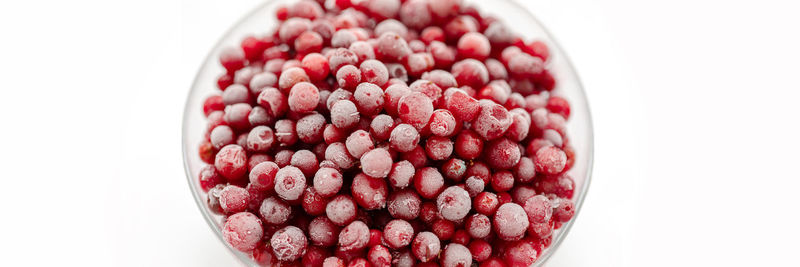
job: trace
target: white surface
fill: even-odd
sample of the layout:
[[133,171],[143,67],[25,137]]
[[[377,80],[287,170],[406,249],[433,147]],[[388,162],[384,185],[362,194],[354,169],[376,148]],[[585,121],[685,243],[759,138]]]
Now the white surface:
[[[800,184],[796,168],[800,148],[798,120],[800,37],[797,33],[799,3],[792,1],[630,1],[526,0],[537,16],[550,28],[575,63],[589,95],[595,121],[596,155],[594,178],[587,201],[569,237],[552,260],[550,266],[798,266],[796,252],[800,221],[795,190]],[[122,266],[223,266],[235,263],[204,223],[187,190],[180,157],[180,123],[183,100],[197,68],[218,37],[245,12],[260,1],[3,1],[0,5],[0,72],[3,78],[0,105],[5,124],[0,132],[3,188],[0,198],[4,213],[0,229],[0,261],[5,266],[41,265]]]

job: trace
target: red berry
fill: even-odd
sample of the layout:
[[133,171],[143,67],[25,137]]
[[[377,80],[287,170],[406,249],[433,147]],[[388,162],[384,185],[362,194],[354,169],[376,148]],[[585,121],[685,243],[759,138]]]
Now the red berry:
[[303,232],[300,228],[293,226],[286,226],[286,227],[274,233],[270,241],[275,256],[282,261],[293,261],[298,259],[306,253],[307,241]]
[[253,251],[262,237],[263,233],[261,222],[257,216],[248,212],[240,212],[229,217],[225,222],[222,228],[222,235],[224,240],[234,248],[240,251],[246,252]]
[[416,258],[423,262],[428,262],[436,258],[439,254],[441,248],[441,244],[439,238],[434,233],[430,232],[420,232],[414,239],[412,245],[412,252]]

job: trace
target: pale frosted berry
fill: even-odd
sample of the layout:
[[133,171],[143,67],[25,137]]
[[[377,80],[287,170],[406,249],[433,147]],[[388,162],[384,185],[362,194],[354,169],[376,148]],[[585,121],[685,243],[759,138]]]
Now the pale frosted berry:
[[371,138],[368,132],[363,130],[356,130],[348,137],[345,143],[347,149],[351,156],[355,158],[359,158],[365,153],[373,149],[374,149],[374,143]]
[[376,114],[380,112],[384,105],[384,92],[381,88],[376,85],[372,83],[367,82],[363,82],[357,86],[353,95],[354,99],[360,113],[366,116],[371,116]]
[[398,62],[401,59],[411,53],[411,51],[406,41],[400,36],[396,33],[392,32],[388,32],[381,35],[378,39],[376,50],[377,54],[383,59],[385,60]]
[[434,63],[436,68],[449,69],[453,65],[456,60],[456,50],[453,48],[448,46],[444,43],[440,41],[432,41],[429,45],[428,49],[434,59]]
[[240,84],[233,84],[227,88],[222,94],[222,100],[223,104],[228,105],[239,103],[246,103],[250,102],[250,93],[248,89],[244,86]]
[[551,175],[560,173],[565,167],[567,158],[565,153],[560,149],[554,146],[549,146],[540,149],[537,151],[533,159],[536,168],[536,172],[538,172]]
[[479,239],[487,237],[491,232],[492,228],[492,224],[488,216],[481,214],[474,214],[467,218],[465,223],[465,227],[470,235],[474,238]]
[[329,145],[326,149],[325,155],[325,159],[329,160],[336,164],[339,168],[344,169],[348,169],[355,164],[355,160],[349,153],[344,143],[337,142]]
[[297,53],[304,55],[306,54],[318,52],[322,49],[323,43],[323,39],[321,35],[313,31],[306,31],[301,33],[294,42],[294,47]]
[[558,205],[555,209],[553,213],[553,217],[556,221],[561,222],[566,222],[570,220],[574,216],[575,212],[575,207],[573,202],[569,200],[562,199]]
[[214,128],[210,133],[209,137],[210,141],[214,148],[218,150],[227,145],[234,143],[234,132],[229,126],[225,125],[221,125]]
[[362,75],[362,82],[371,83],[380,86],[384,85],[388,81],[389,77],[389,73],[387,67],[381,62],[377,60],[373,59],[367,59],[361,63],[359,68]]
[[441,244],[439,238],[434,233],[430,232],[419,232],[414,239],[412,245],[412,252],[416,258],[423,262],[428,262],[434,260],[438,256],[441,249]]
[[433,112],[433,103],[431,99],[423,93],[417,92],[413,92],[404,96],[399,100],[397,112],[399,117],[405,122],[413,126],[417,129],[422,129],[428,122]]
[[418,131],[414,127],[409,124],[399,124],[391,132],[389,141],[392,148],[398,151],[403,152],[407,152],[412,150],[417,147],[420,137]]
[[381,245],[377,245],[371,247],[368,253],[368,259],[372,267],[390,267],[392,262],[392,256],[388,248]]
[[[357,56],[359,63],[369,59],[374,59],[376,58],[375,54],[375,50],[372,45],[368,42],[364,41],[357,41],[350,44],[349,49],[351,52]],[[387,74],[388,76],[388,69]]]
[[281,168],[282,168],[289,165],[292,157],[294,153],[294,151],[286,149],[279,151],[275,154],[275,157],[274,162]]
[[357,64],[359,60],[358,56],[349,50],[345,48],[336,48],[328,55],[328,59],[331,71],[331,73],[336,73],[340,67],[347,65],[353,65]]
[[506,138],[501,138],[490,141],[487,146],[485,155],[486,161],[492,168],[501,169],[510,169],[517,165],[521,157],[521,152],[516,143]]
[[226,107],[224,114],[224,121],[231,127],[235,130],[246,130],[251,126],[249,122],[248,117],[252,109],[250,105],[246,103],[237,103]]
[[394,120],[391,116],[384,114],[380,114],[375,116],[370,123],[370,133],[375,139],[380,141],[389,139],[391,132],[394,127]]
[[341,250],[348,251],[358,250],[366,247],[370,237],[369,230],[368,226],[364,222],[360,221],[353,221],[348,225],[344,228],[343,228],[339,234],[339,241],[338,243]]
[[358,173],[353,179],[351,190],[353,197],[358,205],[367,210],[373,210],[383,208],[386,206],[386,200],[388,197],[388,188],[384,179],[380,178],[372,178],[362,173]]
[[248,121],[251,126],[263,126],[268,125],[274,123],[276,118],[269,115],[266,109],[260,106],[254,106],[248,116]]
[[288,105],[290,110],[294,112],[301,113],[305,113],[313,111],[317,106],[319,102],[319,92],[318,88],[314,85],[308,82],[299,82],[292,87],[288,97]]
[[337,170],[332,168],[324,167],[320,167],[314,176],[313,185],[317,192],[319,194],[325,197],[329,197],[334,195],[341,189],[343,182],[343,177],[341,173]]
[[535,57],[525,54],[518,54],[508,60],[507,66],[511,75],[523,78],[533,78],[539,75],[541,75],[544,70],[544,65],[543,61],[539,58]]
[[269,150],[272,146],[275,139],[275,135],[272,129],[266,126],[257,126],[252,129],[248,134],[246,143],[247,145],[247,150],[253,152],[265,152]]
[[284,94],[289,94],[293,86],[299,83],[304,82],[310,82],[310,79],[303,69],[298,67],[293,67],[285,70],[281,72],[278,82],[278,87]]
[[384,227],[383,234],[384,241],[392,248],[396,249],[404,247],[410,244],[414,235],[414,230],[410,223],[404,220],[400,219],[396,219],[391,221]]
[[513,203],[505,203],[498,208],[493,219],[494,230],[501,239],[508,241],[518,240],[522,238],[529,224],[528,216],[520,205]]
[[473,200],[473,207],[478,213],[483,214],[489,216],[494,215],[499,205],[499,201],[498,197],[494,193],[488,192],[480,192]]
[[384,108],[387,113],[391,115],[397,115],[397,109],[399,101],[402,97],[411,93],[411,91],[409,87],[403,84],[395,84],[386,88],[384,92]]
[[[522,205],[526,210],[527,213],[528,211],[525,205],[526,201],[533,196],[537,195],[537,193],[533,187],[528,185],[518,185],[520,186],[515,186],[511,192],[512,200],[515,203]],[[533,223],[533,221],[530,222]]]
[[478,60],[482,60],[489,56],[489,54],[491,51],[491,46],[488,39],[483,34],[475,32],[470,32],[461,36],[458,41],[457,46],[458,52],[461,57],[469,58],[473,58]]
[[472,257],[471,253],[468,248],[463,245],[456,243],[449,243],[445,248],[442,253],[440,262],[442,267],[460,267],[471,266],[472,262]]
[[527,267],[532,265],[536,261],[537,257],[537,252],[531,243],[524,241],[518,241],[508,244],[505,249],[504,259],[508,267]]
[[291,146],[297,142],[298,138],[296,131],[296,123],[291,120],[286,119],[284,120],[280,120],[275,123],[275,139],[280,143],[285,146]]
[[210,189],[223,182],[222,178],[216,170],[216,168],[212,165],[205,165],[200,170],[198,176],[198,180],[203,191],[209,191]]
[[308,150],[297,150],[292,156],[290,163],[292,166],[296,167],[302,171],[305,176],[309,177],[313,176],[316,172],[318,168],[318,161],[315,154]]
[[465,182],[465,189],[469,193],[470,197],[474,197],[478,195],[480,193],[484,191],[486,185],[483,180],[475,176],[470,176],[472,177],[467,178]]
[[274,190],[274,186],[275,176],[279,169],[278,165],[276,163],[269,161],[265,161],[254,166],[250,171],[249,176],[249,180],[251,184],[267,190]]
[[428,199],[432,199],[438,195],[443,188],[444,184],[444,180],[440,172],[436,168],[428,167],[420,169],[415,173],[414,180],[414,186],[418,193],[424,198]]
[[275,192],[283,199],[291,201],[299,199],[306,187],[306,179],[303,173],[299,168],[292,166],[285,166],[276,173],[275,184]]
[[483,63],[474,59],[464,59],[464,60],[454,63],[451,69],[452,74],[456,79],[459,85],[466,85],[475,88],[482,88],[489,80],[488,71]]
[[323,196],[319,195],[313,187],[307,187],[304,191],[302,197],[302,201],[301,205],[303,210],[307,214],[311,216],[318,216],[324,214],[327,204],[327,200]]
[[241,212],[246,210],[249,204],[250,197],[249,192],[245,189],[241,187],[233,185],[228,185],[223,188],[219,195],[219,200],[220,206],[225,213],[231,214]]
[[408,160],[402,160],[394,163],[388,177],[391,186],[395,188],[399,188],[401,189],[407,187],[410,183],[415,174],[415,169],[413,165]]
[[267,87],[260,93],[257,99],[258,104],[265,109],[270,116],[275,117],[280,117],[284,115],[288,109],[288,101],[285,95],[275,88],[271,87]]
[[335,257],[329,257],[324,260],[322,267],[345,267],[345,263],[342,259]]
[[349,100],[340,100],[335,102],[331,109],[331,123],[338,128],[343,129],[347,129],[352,127],[356,125],[360,119],[360,115],[355,104]]
[[228,217],[222,228],[222,235],[224,240],[232,247],[243,252],[249,252],[256,248],[258,242],[262,239],[263,231],[261,221],[256,215],[248,212],[240,212]]
[[299,139],[305,143],[310,144],[315,144],[321,142],[323,138],[322,132],[323,133],[326,122],[324,116],[318,113],[314,113],[307,115],[297,121],[296,126],[296,132]]
[[230,73],[235,71],[244,67],[245,61],[245,54],[241,49],[237,48],[230,47],[222,50],[220,53],[219,59],[222,66]]
[[443,109],[438,109],[433,112],[428,126],[432,134],[443,137],[450,136],[454,133],[456,129],[457,123],[455,118],[450,111]]
[[506,132],[513,122],[512,118],[507,109],[500,105],[490,101],[486,102],[481,102],[481,110],[474,122],[472,126],[474,131],[480,135],[485,140],[491,140],[501,136]]
[[553,209],[549,199],[542,195],[537,195],[527,199],[524,203],[524,208],[526,212],[531,223],[543,223],[549,221],[553,213]]
[[415,191],[407,189],[390,193],[387,209],[391,216],[395,218],[407,220],[413,220],[419,216],[421,205],[421,200]]
[[435,160],[444,160],[450,157],[453,151],[453,143],[448,137],[433,136],[428,138],[425,149],[427,154],[430,159]]
[[464,218],[469,213],[471,206],[471,200],[467,191],[457,186],[450,186],[437,196],[437,207],[443,218],[453,221],[458,221]]
[[360,70],[356,66],[350,65],[345,65],[338,69],[335,76],[339,86],[349,90],[353,90],[357,85],[361,83],[362,75]]
[[280,261],[293,261],[298,259],[306,253],[307,241],[306,237],[300,228],[293,226],[287,226],[274,233],[270,241],[274,254]]
[[419,92],[423,94],[429,98],[432,102],[432,104],[436,107],[440,106],[443,100],[442,97],[443,95],[442,90],[439,86],[432,82],[424,79],[420,79],[415,81],[409,85],[409,89],[413,92]]
[[353,221],[356,217],[356,205],[351,196],[343,195],[338,195],[332,199],[328,203],[326,207],[326,215],[333,223],[337,225],[342,226],[346,225]]
[[319,246],[329,247],[337,244],[338,240],[339,227],[335,225],[332,221],[325,216],[320,216],[313,219],[309,224],[308,228],[308,232],[309,238],[312,244]]
[[428,4],[429,1],[421,0],[412,0],[406,1],[401,5],[398,15],[402,23],[412,28],[421,29],[428,25],[432,22],[432,15],[429,9]]
[[247,157],[245,151],[241,146],[235,144],[231,144],[224,147],[217,153],[214,164],[217,170],[222,176],[228,180],[237,180],[244,176],[247,171]]
[[385,149],[381,148],[377,148],[363,154],[360,160],[364,174],[374,178],[385,178],[389,173],[391,169],[392,165],[392,159],[390,153]]
[[288,221],[291,214],[291,209],[289,205],[285,202],[275,197],[269,197],[264,199],[259,208],[259,213],[264,222],[269,223],[275,225],[279,225],[284,223]]
[[431,70],[435,65],[435,61],[432,54],[427,52],[419,52],[417,53],[412,53],[406,57],[403,63],[404,66],[407,71],[408,75],[415,77],[420,77],[424,73]]

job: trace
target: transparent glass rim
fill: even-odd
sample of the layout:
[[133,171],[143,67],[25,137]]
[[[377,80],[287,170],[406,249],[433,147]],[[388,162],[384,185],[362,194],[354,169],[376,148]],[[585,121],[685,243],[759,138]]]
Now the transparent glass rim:
[[[208,225],[219,241],[223,243],[239,262],[248,266],[258,266],[248,255],[231,248],[224,240],[213,215],[209,211],[204,209],[207,205],[204,197],[200,191],[194,189],[194,176],[191,169],[189,158],[197,155],[191,155],[187,148],[187,134],[198,134],[188,132],[191,110],[199,108],[191,105],[193,93],[200,84],[201,78],[200,74],[206,63],[214,59],[215,53],[232,35],[237,26],[241,25],[249,18],[256,15],[269,6],[279,4],[283,0],[267,0],[253,8],[237,20],[217,41],[206,56],[198,68],[197,74],[194,78],[184,103],[181,132],[181,150],[183,158],[183,165],[189,187],[197,207]],[[579,193],[574,200],[576,214],[573,218],[556,231],[560,232],[543,254],[539,255],[533,266],[543,266],[559,248],[561,244],[566,238],[579,215],[591,184],[594,159],[594,134],[592,114],[585,88],[582,83],[579,75],[568,55],[562,48],[557,39],[539,19],[527,8],[519,3],[519,0],[497,0],[507,2],[522,11],[531,19],[536,22],[546,36],[551,46],[555,47],[563,58],[565,66],[573,72],[577,88],[584,99],[583,104],[587,116],[586,127],[587,134],[586,138],[587,154],[586,170],[583,174],[584,179]],[[478,0],[466,0],[470,2]]]

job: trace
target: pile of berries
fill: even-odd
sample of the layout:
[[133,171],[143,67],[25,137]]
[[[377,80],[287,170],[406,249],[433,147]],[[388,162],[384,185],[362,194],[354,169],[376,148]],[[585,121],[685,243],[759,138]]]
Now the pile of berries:
[[568,101],[552,94],[556,81],[548,69],[549,48],[541,41],[524,41],[501,22],[458,0],[355,0],[318,1],[304,0],[277,9],[278,26],[268,35],[245,37],[240,46],[223,49],[218,59],[226,71],[216,81],[221,93],[207,97],[202,107],[209,123],[198,156],[207,163],[197,177],[212,211],[225,215],[221,233],[231,247],[252,255],[255,262],[265,266],[418,266],[467,267],[530,266],[552,241],[552,232],[574,216],[574,181],[567,173],[576,159],[564,126],[571,112]]

